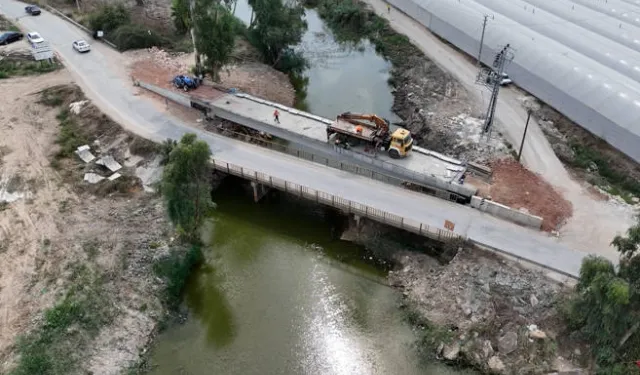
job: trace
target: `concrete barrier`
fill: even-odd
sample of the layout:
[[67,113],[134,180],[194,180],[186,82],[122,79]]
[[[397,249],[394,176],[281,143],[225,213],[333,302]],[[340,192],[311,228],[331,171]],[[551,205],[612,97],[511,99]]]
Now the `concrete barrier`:
[[[70,23],[86,32],[89,36],[93,37],[93,34],[91,30],[67,16],[62,12],[55,8],[49,5],[44,5],[43,7],[55,15]],[[104,38],[99,39],[107,45],[116,50],[119,50],[117,46],[113,43]]]
[[478,196],[473,196],[471,200],[471,207],[479,210],[518,224],[540,230],[543,220],[541,217],[528,214],[496,202],[490,201]]

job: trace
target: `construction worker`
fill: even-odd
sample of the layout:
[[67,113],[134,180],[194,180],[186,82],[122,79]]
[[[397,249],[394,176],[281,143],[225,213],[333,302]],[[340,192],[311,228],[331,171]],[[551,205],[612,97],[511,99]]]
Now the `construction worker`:
[[274,120],[276,123],[280,123],[279,118],[279,112],[276,108],[273,113]]
[[387,3],[387,8],[389,14],[391,9],[390,7],[390,4]]
[[363,127],[359,125],[355,127],[355,129],[357,133],[361,134],[363,131]]

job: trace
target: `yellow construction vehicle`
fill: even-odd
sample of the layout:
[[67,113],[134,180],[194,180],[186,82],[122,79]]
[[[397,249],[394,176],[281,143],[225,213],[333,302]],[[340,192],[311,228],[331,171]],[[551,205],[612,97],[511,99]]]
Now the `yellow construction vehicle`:
[[347,112],[337,116],[336,120],[332,124],[327,127],[327,137],[328,141],[332,141],[336,144],[348,148],[364,144],[367,149],[373,147],[373,151],[376,152],[381,148],[388,152],[390,157],[395,159],[406,157],[412,149],[413,141],[411,134],[407,129],[401,128],[396,129],[393,133],[390,133],[389,121],[372,114],[358,114]]

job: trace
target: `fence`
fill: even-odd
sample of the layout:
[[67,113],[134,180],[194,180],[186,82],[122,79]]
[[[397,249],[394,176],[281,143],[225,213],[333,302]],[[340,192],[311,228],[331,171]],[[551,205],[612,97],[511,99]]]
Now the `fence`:
[[344,211],[348,213],[357,215],[421,235],[440,241],[447,241],[461,238],[461,236],[453,232],[437,228],[412,220],[363,204],[352,201],[335,195],[297,184],[259,172],[246,168],[219,160],[213,158],[213,163],[216,169],[220,170],[229,174],[241,177],[288,193],[303,198],[315,201],[317,203],[327,205]]

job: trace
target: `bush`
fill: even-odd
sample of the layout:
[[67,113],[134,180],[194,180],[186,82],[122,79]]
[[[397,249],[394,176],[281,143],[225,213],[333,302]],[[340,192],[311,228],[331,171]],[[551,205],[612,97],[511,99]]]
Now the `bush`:
[[122,26],[130,23],[130,16],[128,11],[122,3],[112,5],[108,4],[104,5],[90,15],[88,20],[90,28],[94,31],[102,30],[106,33],[113,31]]
[[166,285],[163,298],[165,304],[169,309],[176,310],[179,306],[182,300],[182,295],[186,286],[189,277],[191,273],[201,262],[203,258],[203,254],[199,245],[193,245],[184,255],[177,250],[173,249],[168,256],[158,261],[154,266],[154,271],[158,277],[164,278]]
[[160,46],[165,44],[165,39],[155,32],[147,29],[140,25],[136,24],[126,24],[119,27],[111,33],[111,39],[117,46],[121,50],[148,48],[155,46]]

